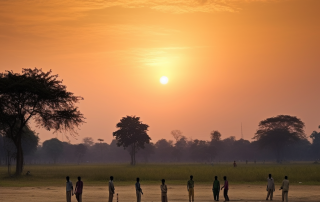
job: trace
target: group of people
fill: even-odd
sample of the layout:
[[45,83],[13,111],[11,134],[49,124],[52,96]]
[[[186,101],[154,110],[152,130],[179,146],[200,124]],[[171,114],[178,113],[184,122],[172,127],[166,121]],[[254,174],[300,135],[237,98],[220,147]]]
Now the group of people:
[[[215,201],[219,201],[220,185],[220,181],[219,183],[218,178],[219,177],[215,176],[215,179],[213,183],[213,188],[212,188],[214,199]],[[229,187],[228,183],[227,178],[226,176],[223,177],[224,181],[224,185],[221,189],[221,190],[224,189],[224,195],[225,201],[229,201],[228,193]]]
[[[77,181],[75,189],[73,189],[73,185],[68,175],[66,178],[67,182],[66,183],[66,194],[67,202],[71,202],[71,196],[76,195],[77,202],[82,202],[82,198],[83,182],[81,181],[81,177],[78,177],[78,181]],[[229,187],[228,181],[226,176],[223,177],[224,181],[224,185],[220,188],[220,183],[216,175],[214,180],[212,189],[214,198],[215,201],[219,201],[219,196],[220,190],[224,189],[224,195],[225,201],[229,201],[228,193]],[[282,190],[282,201],[288,202],[289,181],[286,175],[282,183],[280,190]],[[266,200],[273,199],[273,193],[275,189],[274,181],[271,174],[269,176],[267,186],[267,196]],[[194,184],[193,177],[191,174],[190,179],[187,183],[187,187],[189,198],[189,202],[194,201]],[[161,179],[162,183],[160,186],[161,196],[161,202],[168,202],[167,193],[167,186],[165,183],[165,179]],[[141,195],[143,195],[142,189],[140,185],[140,180],[138,177],[136,180],[135,186],[137,202],[141,202]],[[113,182],[113,176],[110,176],[109,187],[109,202],[113,202],[113,198],[115,193],[115,188]]]
[[[283,181],[281,186],[279,190],[282,190],[282,201],[288,202],[288,197],[289,185],[289,181],[287,176],[285,176],[285,179]],[[273,201],[273,193],[275,190],[274,179],[273,179],[271,174],[269,174],[269,176],[267,186],[267,196],[266,200],[269,200],[269,196],[271,201],[272,199]]]
[[78,177],[78,181],[77,181],[75,189],[73,189],[73,185],[68,175],[66,178],[66,198],[67,202],[71,202],[71,196],[76,195],[76,198],[78,202],[82,202],[82,197],[83,183],[80,176]]

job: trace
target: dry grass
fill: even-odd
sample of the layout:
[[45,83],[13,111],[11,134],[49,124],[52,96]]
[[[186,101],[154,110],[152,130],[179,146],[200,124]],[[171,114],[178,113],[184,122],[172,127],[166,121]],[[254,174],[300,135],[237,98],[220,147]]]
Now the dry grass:
[[228,176],[229,181],[235,184],[265,184],[268,173],[272,173],[276,183],[280,183],[286,174],[292,184],[299,184],[316,185],[320,185],[320,165],[302,163],[300,164],[248,164],[240,164],[237,168],[233,168],[231,164],[221,164],[212,166],[207,164],[143,164],[135,166],[131,166],[126,164],[94,165],[26,165],[24,171],[30,170],[32,176],[8,177],[5,167],[0,167],[0,187],[12,187],[57,186],[64,184],[65,178],[68,174],[74,182],[77,176],[81,176],[87,185],[100,185],[105,183],[108,179],[112,174],[119,185],[127,185],[133,183],[137,177],[140,177],[141,181],[147,184],[158,184],[161,179],[165,178],[168,183],[177,185],[185,184],[191,174],[193,175],[196,182],[202,184],[211,184],[215,175],[217,175],[221,181],[223,176]]

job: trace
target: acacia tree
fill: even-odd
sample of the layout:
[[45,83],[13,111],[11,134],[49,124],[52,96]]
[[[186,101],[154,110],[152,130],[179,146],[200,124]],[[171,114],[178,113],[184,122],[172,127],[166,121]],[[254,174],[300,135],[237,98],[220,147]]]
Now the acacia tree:
[[76,96],[72,93],[67,91],[65,85],[62,85],[62,81],[58,79],[58,75],[53,75],[51,71],[45,72],[40,69],[34,68],[36,69],[23,69],[21,74],[10,71],[6,71],[5,73],[0,73],[0,129],[8,138],[12,139],[17,150],[16,163],[16,174],[18,175],[22,173],[23,167],[23,152],[21,144],[21,140],[23,135],[23,128],[33,120],[38,127],[43,127],[48,130],[61,131],[70,131],[70,135],[76,135],[75,130],[80,124],[84,123],[84,116],[75,105],[78,102],[84,98]]
[[147,133],[149,125],[145,124],[144,124],[140,121],[140,117],[132,116],[126,116],[128,117],[123,117],[120,121],[116,126],[116,127],[120,129],[114,132],[113,131],[113,136],[115,136],[117,141],[117,145],[118,147],[123,146],[125,150],[126,148],[130,147],[129,154],[130,152],[131,158],[131,165],[135,165],[136,163],[135,156],[139,149],[145,147],[145,143],[149,144],[149,143],[151,139]]
[[282,160],[283,156],[283,151],[285,147],[289,144],[306,138],[304,131],[305,124],[298,118],[294,116],[286,115],[279,115],[279,116],[268,118],[264,120],[259,123],[259,127],[253,139],[256,139],[262,148],[269,148],[275,151],[278,163]]

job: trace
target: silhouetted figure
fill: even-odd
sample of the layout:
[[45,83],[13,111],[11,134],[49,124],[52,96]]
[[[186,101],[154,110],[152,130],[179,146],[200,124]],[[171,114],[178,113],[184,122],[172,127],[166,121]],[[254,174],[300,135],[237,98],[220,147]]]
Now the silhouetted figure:
[[271,201],[273,198],[273,193],[275,190],[274,179],[273,179],[271,174],[269,174],[269,178],[266,180],[268,180],[267,189],[267,196],[266,200],[268,200],[269,198],[270,195],[270,199]]
[[189,192],[189,202],[191,202],[191,198],[193,202],[194,200],[194,184],[193,177],[191,174],[190,179],[187,184],[188,194]]
[[229,201],[228,192],[229,188],[227,178],[226,176],[222,177],[224,178],[224,185],[221,189],[221,191],[224,187],[224,195],[225,201]]
[[248,160],[246,160],[246,164],[248,164]]
[[236,167],[237,167],[236,161],[235,160],[233,164],[235,168]]
[[138,178],[136,179],[137,181],[135,185],[136,191],[137,202],[141,202],[141,194],[143,194],[142,190],[140,186],[140,181],[139,183],[140,179]]
[[256,160],[254,160],[255,165],[256,164]]
[[74,190],[76,197],[76,198],[78,202],[82,202],[82,197],[83,185],[83,181],[82,183],[81,178],[79,175],[78,180],[76,184],[75,191]]
[[114,195],[115,191],[114,185],[113,182],[113,178],[114,180],[113,176],[110,176],[109,187],[109,202],[112,202],[113,200]]
[[161,192],[161,202],[168,202],[167,195],[167,187],[165,183],[165,179],[162,179],[162,185],[160,186]]
[[73,185],[71,181],[70,180],[69,176],[67,176],[66,179],[67,183],[66,181],[66,198],[67,202],[71,202],[71,195],[72,197],[74,193],[73,192]]
[[213,186],[212,190],[213,190],[214,199],[215,201],[219,201],[220,184],[219,180],[218,182],[218,178],[219,177],[215,176],[215,181],[213,182]]
[[285,176],[285,178],[282,183],[280,190],[282,190],[282,201],[288,202],[288,197],[289,185],[289,181],[287,176]]

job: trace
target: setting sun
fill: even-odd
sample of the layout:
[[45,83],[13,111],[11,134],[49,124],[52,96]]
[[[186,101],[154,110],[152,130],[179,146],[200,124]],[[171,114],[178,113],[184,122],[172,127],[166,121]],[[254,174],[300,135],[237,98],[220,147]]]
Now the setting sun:
[[163,76],[160,78],[160,83],[163,84],[167,84],[169,79],[167,78],[169,77]]

